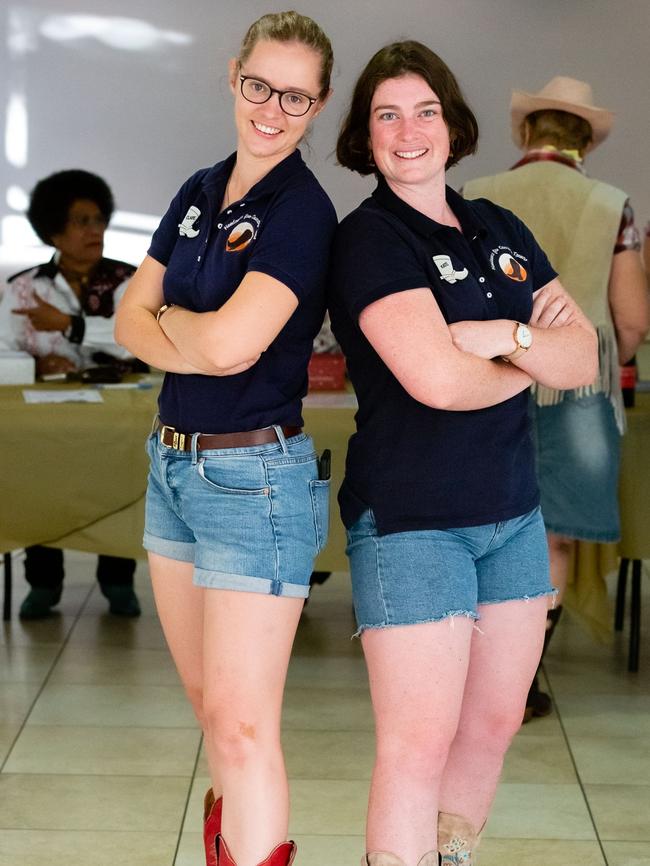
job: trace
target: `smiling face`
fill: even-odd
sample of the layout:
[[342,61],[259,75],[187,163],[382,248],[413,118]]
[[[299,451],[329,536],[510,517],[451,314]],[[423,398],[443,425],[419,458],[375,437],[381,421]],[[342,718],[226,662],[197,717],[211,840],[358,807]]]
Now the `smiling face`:
[[377,86],[372,99],[369,122],[370,145],[376,166],[392,189],[424,185],[433,183],[444,186],[445,168],[450,152],[449,131],[443,116],[440,99],[420,75],[408,74],[397,78],[387,79]]
[[281,42],[273,40],[259,40],[242,66],[235,59],[230,66],[230,84],[235,97],[235,120],[238,133],[238,156],[246,154],[275,164],[293,152],[304,135],[311,120],[320,112],[327,98],[317,100],[303,116],[297,117],[286,114],[281,108],[278,93],[273,93],[268,101],[260,104],[249,102],[242,95],[239,76],[244,75],[258,80],[279,91],[293,91],[314,98],[320,93],[321,57],[316,51],[299,42]]

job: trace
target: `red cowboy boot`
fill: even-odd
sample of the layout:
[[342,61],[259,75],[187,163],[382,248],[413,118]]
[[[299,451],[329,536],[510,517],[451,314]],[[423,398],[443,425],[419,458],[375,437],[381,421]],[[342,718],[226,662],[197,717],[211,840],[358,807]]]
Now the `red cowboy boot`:
[[215,843],[217,835],[221,833],[222,811],[223,801],[221,797],[215,800],[212,788],[209,788],[205,795],[204,802],[204,827],[203,832],[206,862],[206,866],[217,866]]
[[[296,844],[292,841],[288,841],[280,844],[269,854],[267,858],[260,862],[257,866],[291,866],[295,858],[296,852]],[[221,835],[217,836],[215,847],[217,866],[237,866],[228,849],[223,837]]]

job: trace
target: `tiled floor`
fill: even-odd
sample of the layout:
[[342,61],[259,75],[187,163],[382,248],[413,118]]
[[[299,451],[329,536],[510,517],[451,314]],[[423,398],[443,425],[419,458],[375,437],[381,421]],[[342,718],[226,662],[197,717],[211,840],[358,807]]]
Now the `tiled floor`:
[[[93,557],[68,553],[66,589],[59,617],[32,625],[15,620],[3,629],[0,653],[0,866],[202,866],[201,799],[207,784],[207,770],[198,733],[169,658],[155,615],[144,567],[137,574],[145,615],[135,623],[110,617],[92,579]],[[524,727],[511,749],[480,854],[480,866],[647,866],[650,862],[650,634],[642,648],[641,673],[626,673],[626,642],[620,635],[608,648],[596,644],[567,618],[561,623],[545,668],[559,712]],[[284,717],[284,738],[293,798],[291,833],[299,843],[299,866],[357,866],[363,847],[364,814],[372,757],[372,717],[360,644],[348,638],[353,630],[347,575],[337,574],[315,592],[301,623],[290,670]],[[16,563],[18,602],[25,591]]]

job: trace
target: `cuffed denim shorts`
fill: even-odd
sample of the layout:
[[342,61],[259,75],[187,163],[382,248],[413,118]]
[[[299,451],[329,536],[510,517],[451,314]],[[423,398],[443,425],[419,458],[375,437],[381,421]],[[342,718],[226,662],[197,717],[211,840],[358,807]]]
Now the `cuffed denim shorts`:
[[465,616],[475,620],[480,619],[478,606],[539,597],[555,593],[550,582],[547,543],[540,508],[504,522],[453,529],[411,531],[378,535],[373,512],[367,509],[347,533],[354,603],[359,635],[366,629],[440,621],[455,616]]
[[276,428],[279,442],[256,446],[197,451],[195,433],[192,452],[182,452],[162,444],[158,433],[152,433],[147,442],[150,466],[146,503],[144,548],[168,558],[194,564],[194,583],[202,587],[235,590],[304,598],[309,595],[309,583],[315,557],[327,541],[329,517],[329,480],[318,480],[317,458],[311,438],[303,433],[285,440],[280,428]]
[[621,439],[611,402],[603,393],[575,399],[568,398],[556,405],[540,407],[533,403],[531,407],[542,513],[546,527],[551,532],[572,538],[598,542],[613,542],[620,538],[618,485]]

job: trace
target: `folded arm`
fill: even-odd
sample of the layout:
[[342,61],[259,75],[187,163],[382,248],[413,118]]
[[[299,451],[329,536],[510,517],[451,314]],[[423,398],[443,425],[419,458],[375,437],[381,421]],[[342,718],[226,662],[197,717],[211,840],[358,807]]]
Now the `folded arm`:
[[[554,279],[533,295],[533,312],[528,324],[533,336],[532,345],[525,353],[511,362],[535,381],[545,386],[558,389],[571,389],[591,384],[598,375],[598,343],[595,329],[558,280]],[[510,355],[517,347],[514,337],[515,322],[505,319],[459,322],[450,326],[453,341],[458,348],[485,358],[494,358]]]
[[414,399],[433,408],[448,410],[475,410],[495,405],[514,396],[527,388],[533,379],[522,370],[500,360],[491,360],[464,352],[454,344],[450,331],[430,289],[419,288],[390,295],[372,303],[362,311],[358,321],[362,331],[375,350],[404,388]]
[[160,320],[160,326],[167,337],[185,358],[197,366],[227,370],[253,364],[275,339],[298,306],[298,298],[287,286],[278,280],[261,272],[248,272],[230,299],[215,312],[197,313],[175,306],[166,311]]

